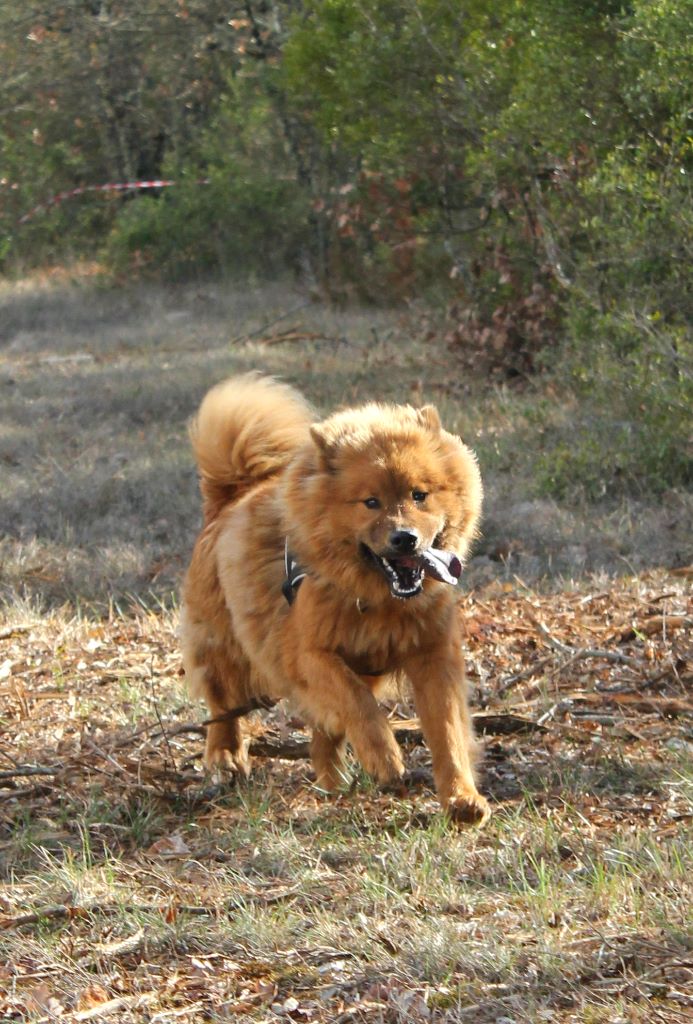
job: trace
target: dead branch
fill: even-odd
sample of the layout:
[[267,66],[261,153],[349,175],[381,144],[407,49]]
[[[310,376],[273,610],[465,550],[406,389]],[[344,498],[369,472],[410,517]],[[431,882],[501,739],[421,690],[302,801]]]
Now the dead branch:
[[510,676],[500,682],[498,686],[498,694],[503,695],[517,683],[531,677],[536,674],[546,665],[552,660],[551,655],[540,659],[527,668],[520,672]]
[[250,743],[249,754],[256,757],[267,758],[278,758],[286,760],[301,760],[310,758],[310,744],[308,740],[284,740],[268,737],[260,737]]
[[89,908],[82,908],[65,905],[42,908],[38,911],[13,918],[4,918],[0,919],[0,929],[4,930],[38,923],[45,920],[63,919],[71,917],[78,917],[90,912]]
[[570,658],[571,662],[592,658],[601,659],[624,664],[639,671],[643,669],[642,663],[636,659],[617,652],[604,649],[580,648],[575,648],[565,644],[555,638],[544,624],[532,618],[534,624],[550,647],[562,654]]
[[220,722],[232,720],[245,716],[255,710],[270,710],[278,702],[268,697],[260,696],[261,697],[253,698],[245,704],[229,710],[213,718],[205,720],[202,724],[206,726]]
[[576,650],[573,656],[577,660],[591,658],[607,660],[623,664],[638,670],[642,670],[643,664],[636,659],[617,652],[601,649],[580,648]]
[[18,625],[7,627],[0,630],[0,640],[6,639],[29,632],[33,628],[29,625],[18,624]]
[[272,345],[306,341],[333,340],[329,336],[319,332],[309,332],[296,329],[289,330],[257,339],[257,344]]
[[311,304],[311,299],[304,301],[270,321],[265,323],[255,330],[233,337],[228,344],[233,345],[246,341],[255,336],[264,332],[282,320],[291,315],[304,309]]
[[22,777],[39,776],[52,776],[57,774],[64,767],[62,763],[51,766],[37,766],[19,765],[16,769],[0,771],[0,782],[6,780]]
[[[536,732],[547,732],[546,728],[528,719],[513,715],[479,714],[472,717],[476,732],[483,735],[506,735]],[[308,759],[310,755],[310,745],[308,740],[279,739],[271,736],[263,736],[252,741],[249,750],[251,756],[292,760]],[[393,722],[394,737],[402,747],[413,747],[423,745],[425,741],[417,719],[412,719]]]
[[[0,801],[12,799],[16,800],[21,799],[32,798],[46,795],[51,792],[51,785],[44,783],[33,786],[19,787],[13,787],[0,792]],[[13,785],[9,782],[8,785]]]
[[677,717],[681,715],[693,715],[693,704],[687,701],[666,696],[649,696],[639,693],[612,692],[602,693],[591,693],[585,692],[573,695],[570,699],[583,703],[603,705],[610,702],[618,706],[629,707],[639,711],[655,713],[668,717]]
[[473,725],[477,733],[484,735],[505,735],[534,733],[547,731],[542,726],[533,720],[510,714],[481,714],[472,716]]
[[[51,920],[61,920],[94,916],[110,916],[125,913],[145,913],[158,914],[165,917],[170,914],[203,917],[215,917],[233,908],[233,904],[214,906],[174,904],[169,905],[125,904],[95,904],[87,906],[58,905],[40,908],[33,912],[13,917],[0,917],[0,931],[28,926]],[[301,890],[301,886],[296,885],[280,892],[254,893],[249,896],[265,904],[275,903],[291,897]],[[126,945],[132,942],[131,937],[125,940]],[[116,952],[115,948],[109,948],[110,953]]]
[[[86,765],[78,760],[67,761],[50,766],[19,766],[15,769],[0,772],[0,783],[4,782],[8,792],[0,795],[0,799],[19,796],[22,791],[12,787],[13,779],[30,776],[52,777],[78,767],[84,767],[114,779],[120,777],[130,786],[165,798],[170,795],[164,789],[144,784],[133,776],[126,767],[118,763],[106,752],[92,744],[93,752],[115,767],[117,771],[111,772],[92,764]],[[250,756],[291,760],[301,760],[310,758],[310,744],[308,739],[280,739],[270,734],[252,739],[249,750]],[[531,720],[510,714],[491,714],[481,713],[473,716],[473,722],[476,732],[483,735],[507,735],[538,732],[546,732],[546,727]],[[417,719],[397,720],[393,725],[396,740],[403,746],[408,747],[423,745],[425,741]],[[204,727],[220,719],[212,719],[200,725],[193,723],[185,723],[168,730],[160,730],[167,738],[183,733],[205,733]],[[183,773],[163,770],[164,781],[185,784],[197,778]],[[258,699],[228,713],[234,717],[266,705]]]

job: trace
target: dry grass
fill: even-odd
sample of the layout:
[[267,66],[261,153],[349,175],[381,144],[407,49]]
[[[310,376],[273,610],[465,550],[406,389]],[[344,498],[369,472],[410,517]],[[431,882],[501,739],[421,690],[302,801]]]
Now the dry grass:
[[[511,457],[516,400],[503,394],[470,396],[438,354],[407,338],[407,319],[393,314],[335,313],[310,305],[263,329],[302,301],[285,287],[225,291],[217,287],[127,292],[53,279],[11,287],[2,293],[0,513],[3,608],[0,636],[0,1019],[31,1020],[386,1022],[613,1024],[688,1021],[693,1013],[693,760],[690,572],[642,571],[643,565],[684,561],[686,498],[672,494],[664,509],[627,505],[593,514],[536,502],[502,461]],[[365,779],[334,801],[314,790],[306,762],[259,758],[250,783],[218,785],[200,767],[202,709],[192,706],[180,683],[174,592],[200,515],[184,425],[207,385],[228,373],[254,367],[283,374],[325,407],[367,396],[433,398],[481,453],[492,493],[486,540],[472,564],[461,600],[473,703],[479,714],[523,717],[533,730],[487,738],[484,787],[496,806],[491,823],[481,834],[450,831],[436,809],[427,752],[417,745],[406,753],[416,779],[405,794],[382,794]],[[301,733],[289,710],[278,708],[265,724],[286,744]],[[571,586],[559,577],[584,568],[603,570]],[[550,566],[552,586],[524,586]]]
[[[250,784],[215,786],[201,771],[199,716],[181,689],[172,615],[151,614],[100,621],[39,616],[6,627],[2,645],[3,726],[8,740],[0,769],[0,849],[4,878],[0,910],[0,981],[7,1018],[152,1020],[455,1021],[685,1021],[693,1008],[691,682],[690,605],[685,578],[659,573],[600,589],[547,596],[495,582],[464,599],[468,670],[478,710],[521,716],[544,730],[487,739],[484,787],[497,807],[489,827],[476,835],[449,831],[436,808],[426,750],[415,746],[406,756],[418,779],[405,794],[383,795],[361,778],[354,790],[333,801],[313,789],[306,762],[259,761]],[[299,725],[282,709],[265,724],[288,742]]]
[[[278,374],[302,388],[320,409],[368,398],[435,400],[447,419],[480,453],[488,494],[483,542],[468,578],[476,582],[516,573],[529,582],[546,573],[568,577],[602,569],[623,573],[656,564],[686,564],[693,556],[689,526],[693,505],[685,495],[670,494],[662,507],[631,503],[603,510],[571,508],[532,498],[526,422],[518,435],[523,399],[508,394],[484,393],[477,383],[460,380],[447,354],[412,336],[411,315],[368,311],[337,312],[309,303],[287,286],[244,288],[217,285],[117,290],[90,276],[71,282],[53,276],[0,289],[0,474],[0,594],[14,602],[18,595],[43,607],[63,604],[104,609],[113,601],[123,608],[135,601],[171,603],[198,524],[199,506],[194,472],[185,425],[207,387],[228,374],[255,368]],[[505,566],[486,557],[511,552]]]

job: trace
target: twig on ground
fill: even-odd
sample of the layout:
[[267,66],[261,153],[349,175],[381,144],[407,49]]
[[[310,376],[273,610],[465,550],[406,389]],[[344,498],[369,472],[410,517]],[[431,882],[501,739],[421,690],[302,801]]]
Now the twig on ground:
[[544,624],[530,615],[530,620],[542,635],[546,643],[552,648],[562,654],[574,657],[575,649],[563,643],[555,638]]
[[61,763],[51,766],[36,766],[18,765],[16,769],[10,771],[6,770],[0,771],[0,781],[12,779],[20,777],[41,776],[52,776],[57,774],[65,766]]
[[71,1017],[61,1018],[80,1022],[94,1018],[103,1018],[118,1010],[138,1008],[154,1001],[158,996],[158,992],[152,991],[134,995],[117,997],[88,1009],[74,1013]]
[[310,758],[310,744],[308,740],[281,740],[268,737],[259,737],[250,743],[249,754],[254,757],[277,758],[288,760],[301,760]]
[[[173,738],[179,735],[187,734],[206,735],[206,725],[197,723],[188,722],[165,730],[169,739]],[[152,733],[150,739],[154,740],[164,733],[164,726]]]
[[16,800],[42,796],[50,793],[52,789],[51,785],[45,783],[32,786],[10,788],[0,793],[0,801],[12,799]]
[[160,714],[157,702],[154,693],[154,674],[152,665],[150,662],[150,690],[154,709],[166,746],[171,763],[172,763],[174,772],[177,773],[178,769],[169,740],[168,734],[164,727]]
[[0,918],[0,929],[4,930],[38,923],[45,920],[63,919],[70,917],[78,917],[90,912],[90,908],[84,908],[64,905],[45,907],[37,911],[12,918]]
[[295,313],[300,311],[312,304],[312,300],[309,299],[283,313],[274,319],[261,325],[260,327],[256,329],[237,336],[230,340],[229,344],[234,345],[251,338],[266,331],[271,327]]
[[575,651],[574,658],[578,660],[589,658],[602,659],[626,665],[639,671],[643,670],[643,663],[637,659],[624,655],[620,653],[603,649],[593,649],[583,648]]
[[95,743],[93,739],[86,733],[82,737],[82,743],[88,747],[90,751],[114,767],[116,771],[122,774],[128,774],[127,770],[109,753],[105,751]]
[[510,676],[500,682],[497,691],[498,695],[503,695],[516,684],[536,674],[546,665],[552,660],[551,655],[540,659],[527,668],[520,672]]
[[641,661],[614,651],[603,649],[581,648],[575,648],[565,644],[555,638],[544,624],[537,620],[532,618],[534,624],[545,640],[548,645],[560,653],[569,657],[571,663],[578,660],[591,658],[602,659],[624,664],[639,671],[643,671],[643,665]]
[[[0,799],[15,798],[25,791],[9,787],[15,778],[31,776],[55,776],[79,767],[123,781],[127,786],[169,799],[174,795],[162,787],[144,784],[107,752],[98,747],[88,736],[83,740],[95,755],[110,764],[116,771],[110,771],[78,758],[48,766],[18,766],[16,770],[0,772],[0,783],[6,781],[8,791],[0,794]],[[252,739],[249,750],[250,756],[291,760],[301,760],[310,758],[310,744],[308,739],[278,739],[269,735]],[[542,724],[511,714],[482,714],[473,715],[473,723],[477,732],[486,735],[506,735],[546,731]],[[420,746],[425,741],[417,719],[395,721],[393,725],[396,740],[404,746]],[[204,726],[219,719],[213,719],[203,724],[185,723],[167,730],[159,718],[161,732],[167,744],[170,737],[182,733],[205,733]],[[165,781],[175,786],[178,793],[183,785],[199,780],[197,775],[183,773],[176,768],[173,772],[167,765],[163,772]],[[259,699],[244,705],[245,712],[268,706]],[[242,709],[234,709],[233,717],[238,717]]]
[[32,627],[29,625],[18,624],[18,625],[7,627],[0,630],[0,640],[8,639],[14,636],[29,632]]
[[240,717],[243,717],[255,710],[269,710],[274,707],[277,701],[267,697],[262,696],[253,698],[246,703],[212,718],[204,720],[202,724],[206,726],[220,722],[233,720]]
[[[473,716],[473,723],[478,733],[489,735],[507,735],[511,734],[548,731],[540,724],[514,715],[480,714]],[[308,740],[282,740],[265,736],[252,740],[249,750],[250,756],[296,760],[307,759],[310,755],[310,745]],[[422,746],[425,740],[417,719],[411,719],[393,723],[393,729],[397,742],[403,746]]]
[[[233,903],[210,906],[181,904],[175,903],[171,905],[163,903],[161,905],[141,904],[95,904],[87,906],[74,906],[66,904],[43,907],[35,911],[15,917],[0,917],[0,931],[33,925],[50,920],[61,920],[91,916],[111,916],[127,913],[139,914],[144,913],[165,916],[173,911],[177,915],[183,914],[196,917],[216,917],[233,909]],[[280,891],[267,893],[257,892],[245,894],[249,900],[257,900],[263,904],[273,904],[289,898],[302,891],[302,884],[297,884]],[[122,941],[129,946],[133,941],[133,935]],[[109,952],[113,953],[114,949],[110,947]]]
[[291,328],[273,335],[259,338],[258,343],[266,345],[273,345],[292,342],[312,341],[323,340],[330,340],[330,336],[323,333],[302,331],[297,328]]

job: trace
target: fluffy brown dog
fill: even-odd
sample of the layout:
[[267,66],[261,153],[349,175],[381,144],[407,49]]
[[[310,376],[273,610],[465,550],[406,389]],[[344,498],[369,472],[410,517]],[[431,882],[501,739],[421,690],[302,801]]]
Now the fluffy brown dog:
[[[293,700],[313,727],[311,755],[319,786],[331,791],[344,783],[344,750],[347,740],[363,767],[383,784],[403,774],[403,760],[391,728],[375,697],[394,679],[410,680],[423,731],[431,750],[437,794],[444,809],[459,823],[482,823],[489,815],[489,805],[476,789],[473,772],[474,744],[467,705],[454,584],[479,518],[482,488],[475,457],[458,438],[442,429],[436,409],[371,404],[338,412],[318,424],[301,396],[285,384],[252,375],[223,381],[205,396],[191,431],[200,474],[205,518],[185,581],[182,638],[185,669],[193,693],[204,698],[214,718],[260,695]],[[207,729],[205,764],[248,772],[247,744],[239,720],[221,719]],[[299,565],[288,576],[306,574],[291,587],[285,566]]]

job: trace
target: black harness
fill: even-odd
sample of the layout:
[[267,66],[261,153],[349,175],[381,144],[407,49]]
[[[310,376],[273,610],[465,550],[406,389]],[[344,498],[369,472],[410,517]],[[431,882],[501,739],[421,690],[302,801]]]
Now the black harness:
[[285,568],[285,579],[282,585],[282,592],[286,600],[289,605],[293,604],[297,592],[300,585],[307,575],[307,571],[296,560],[288,548],[288,536],[285,540],[284,562]]

